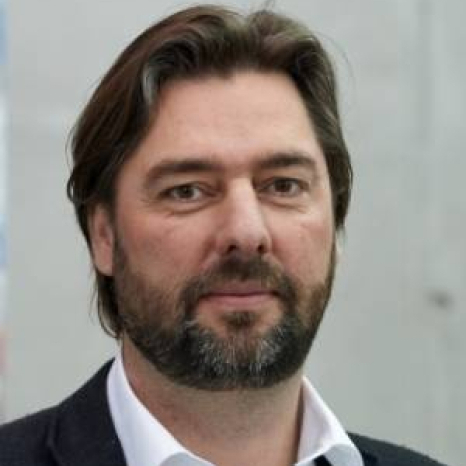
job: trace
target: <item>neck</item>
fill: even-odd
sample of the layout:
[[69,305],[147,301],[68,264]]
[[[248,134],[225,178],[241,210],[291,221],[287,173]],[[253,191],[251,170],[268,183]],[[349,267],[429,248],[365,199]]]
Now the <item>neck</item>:
[[123,357],[126,375],[133,390],[138,398],[166,429],[188,450],[218,466],[248,465],[289,466],[296,461],[301,421],[301,373],[296,374],[287,380],[270,388],[250,390],[208,391],[177,385],[158,372],[138,351],[129,341],[125,339],[123,347]]

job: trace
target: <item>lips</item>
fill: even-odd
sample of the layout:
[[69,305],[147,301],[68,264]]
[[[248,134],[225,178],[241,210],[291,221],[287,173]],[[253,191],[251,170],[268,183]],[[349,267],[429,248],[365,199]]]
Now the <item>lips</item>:
[[276,293],[260,284],[252,282],[231,282],[217,286],[201,297],[203,301],[214,302],[223,306],[237,308],[248,308],[260,305],[276,297]]

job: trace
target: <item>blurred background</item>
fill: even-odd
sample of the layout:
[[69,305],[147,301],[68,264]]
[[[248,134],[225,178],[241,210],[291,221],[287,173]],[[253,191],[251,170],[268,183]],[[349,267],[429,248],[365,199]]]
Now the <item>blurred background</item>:
[[[354,194],[333,299],[307,366],[307,374],[348,429],[393,441],[421,450],[453,466],[464,464],[466,420],[466,189],[464,185],[466,170],[466,27],[466,3],[461,0],[276,0],[275,8],[305,21],[321,38],[333,56],[339,73],[342,116],[355,170]],[[91,304],[92,276],[87,252],[64,193],[69,169],[66,145],[69,130],[98,81],[124,46],[150,23],[188,3],[165,0],[41,0],[0,1],[0,301],[0,391],[4,421],[58,402],[77,388],[116,350],[116,345],[100,329]],[[261,3],[247,0],[227,3],[247,10]]]

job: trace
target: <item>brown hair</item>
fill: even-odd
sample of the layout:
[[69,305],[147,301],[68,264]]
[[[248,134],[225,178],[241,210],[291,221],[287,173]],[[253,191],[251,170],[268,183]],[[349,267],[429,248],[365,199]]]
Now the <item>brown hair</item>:
[[[67,193],[74,206],[79,224],[89,246],[88,216],[97,204],[104,204],[112,211],[116,178],[123,163],[130,157],[149,129],[157,102],[157,96],[163,84],[170,80],[215,75],[227,76],[239,70],[276,71],[285,73],[294,81],[308,110],[327,163],[332,191],[335,224],[338,231],[343,228],[351,194],[352,172],[350,159],[342,133],[336,97],[336,84],[331,62],[317,38],[302,24],[266,9],[245,16],[220,6],[205,5],[185,9],[149,27],[125,49],[101,81],[78,120],[72,132],[71,147],[73,159],[73,169],[67,184]],[[114,295],[112,277],[103,276],[96,268],[97,306],[101,322],[108,333],[119,337],[121,327]]]

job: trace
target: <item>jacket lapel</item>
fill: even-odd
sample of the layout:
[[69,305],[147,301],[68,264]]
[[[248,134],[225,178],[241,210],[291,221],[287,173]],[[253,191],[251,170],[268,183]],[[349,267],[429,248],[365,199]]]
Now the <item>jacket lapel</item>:
[[126,466],[123,452],[112,421],[107,399],[106,388],[107,376],[111,365],[111,361],[102,367],[96,375],[79,390],[57,407],[56,413],[50,428],[47,443],[53,457],[58,465],[63,466]]
[[[349,434],[351,439],[358,449],[362,455],[364,466],[377,466],[379,462],[375,451],[374,444],[371,440],[365,437],[354,434]],[[379,464],[379,466],[384,466],[380,464]]]

